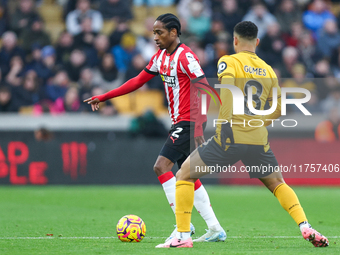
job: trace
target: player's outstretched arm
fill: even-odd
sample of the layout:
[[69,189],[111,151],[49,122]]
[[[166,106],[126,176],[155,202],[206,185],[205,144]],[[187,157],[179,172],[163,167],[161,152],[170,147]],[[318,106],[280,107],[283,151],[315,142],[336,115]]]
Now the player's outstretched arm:
[[136,77],[132,78],[119,87],[101,95],[94,96],[83,101],[84,102],[90,104],[91,104],[92,110],[94,111],[99,109],[99,103],[115,97],[121,96],[127,94],[136,90],[142,86],[147,82],[152,79],[155,75],[142,70]]

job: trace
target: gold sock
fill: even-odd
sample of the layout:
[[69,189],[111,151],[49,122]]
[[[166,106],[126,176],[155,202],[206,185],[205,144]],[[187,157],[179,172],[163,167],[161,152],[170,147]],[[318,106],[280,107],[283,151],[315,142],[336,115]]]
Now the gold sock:
[[307,221],[307,219],[303,209],[301,206],[297,196],[293,190],[285,183],[281,183],[283,184],[278,185],[273,192],[273,193],[277,198],[279,201],[281,205],[290,215],[298,225],[302,222]]
[[190,232],[190,227],[192,208],[193,210],[194,196],[194,183],[186,181],[177,181],[176,184],[176,221],[178,232]]

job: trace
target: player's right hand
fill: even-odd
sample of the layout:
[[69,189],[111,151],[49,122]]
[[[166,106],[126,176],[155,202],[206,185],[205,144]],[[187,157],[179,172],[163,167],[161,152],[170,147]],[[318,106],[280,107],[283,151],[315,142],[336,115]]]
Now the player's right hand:
[[92,101],[92,98],[87,98],[89,99],[85,99],[83,102],[90,104],[91,104],[92,111],[99,110],[99,106],[100,100],[98,98],[94,98]]

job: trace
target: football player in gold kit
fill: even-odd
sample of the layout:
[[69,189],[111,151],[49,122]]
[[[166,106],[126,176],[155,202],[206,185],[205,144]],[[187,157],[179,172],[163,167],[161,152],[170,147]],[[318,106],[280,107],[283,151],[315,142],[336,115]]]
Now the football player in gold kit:
[[[266,127],[281,115],[281,106],[280,101],[281,93],[276,76],[272,68],[255,54],[255,50],[260,41],[257,37],[258,29],[256,25],[249,21],[244,21],[237,24],[234,29],[234,47],[236,54],[222,57],[218,63],[218,78],[222,84],[233,85],[226,88],[221,88],[220,95],[222,102],[219,113],[219,121],[216,126],[216,134],[205,143],[196,149],[186,160],[176,175],[176,217],[178,232],[170,245],[165,243],[162,247],[172,247],[177,248],[194,246],[190,234],[190,226],[194,197],[194,182],[205,173],[196,173],[197,166],[202,169],[208,166],[230,166],[241,160],[246,167],[256,167],[260,170],[262,166],[267,166],[271,171],[248,172],[251,178],[258,178],[276,197],[282,206],[290,215],[300,228],[303,238],[310,242],[317,247],[324,247],[329,245],[328,239],[312,228],[308,222],[305,214],[295,193],[284,181],[280,171],[273,171],[278,169],[278,163],[268,144],[268,133]],[[263,110],[267,101],[276,108],[273,112],[265,116],[252,114],[258,110]],[[235,105],[233,100],[241,100],[244,105],[244,114],[234,115]],[[232,93],[233,87],[243,92],[242,97],[233,97]],[[247,97],[251,98],[252,105],[247,104]]]

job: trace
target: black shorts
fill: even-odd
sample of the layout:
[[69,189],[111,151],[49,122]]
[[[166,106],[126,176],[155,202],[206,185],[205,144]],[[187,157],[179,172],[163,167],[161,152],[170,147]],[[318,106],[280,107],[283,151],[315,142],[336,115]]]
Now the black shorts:
[[178,165],[179,169],[185,160],[195,148],[194,133],[194,123],[187,121],[182,121],[172,126],[170,130],[169,129],[169,134],[167,139],[161,150],[159,155],[163,156],[167,158]]
[[204,163],[208,166],[217,166],[226,167],[231,166],[241,160],[245,166],[250,177],[251,178],[261,178],[267,176],[277,169],[278,169],[278,163],[272,151],[269,147],[269,145],[259,145],[237,144],[233,144],[227,145],[227,149],[225,151],[215,140],[213,136],[205,143],[198,147],[198,151],[201,158]]

